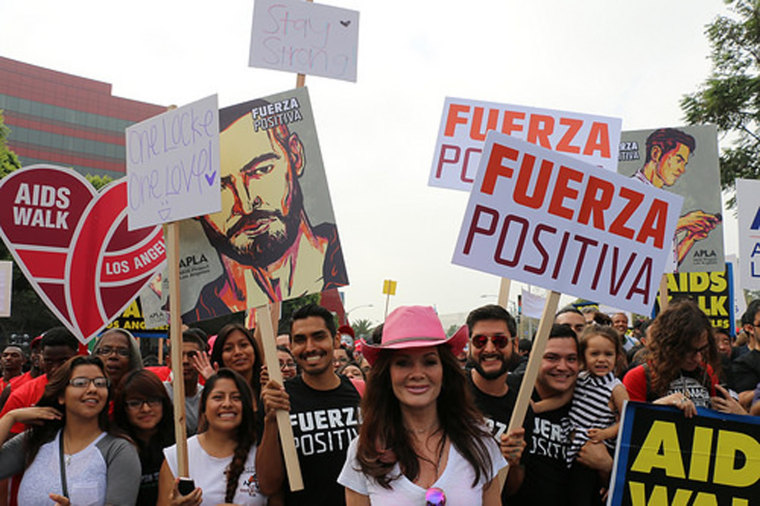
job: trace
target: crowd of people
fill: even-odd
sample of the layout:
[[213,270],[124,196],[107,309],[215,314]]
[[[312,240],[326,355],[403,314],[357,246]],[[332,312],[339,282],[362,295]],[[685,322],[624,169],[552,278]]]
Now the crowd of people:
[[[398,307],[370,336],[357,340],[349,326],[336,327],[334,316],[327,309],[312,304],[297,309],[289,319],[289,334],[277,337],[278,365],[285,383],[270,380],[261,353],[260,337],[241,324],[227,324],[212,338],[197,328],[182,332],[182,356],[189,477],[180,476],[175,431],[171,366],[143,368],[137,340],[126,330],[110,329],[99,338],[90,354],[82,354],[76,338],[65,328],[53,328],[31,342],[29,358],[24,347],[10,344],[3,350],[0,404],[0,504],[214,505],[219,504],[263,505],[476,505],[602,505],[608,488],[621,412],[626,400],[670,405],[691,417],[701,408],[728,413],[760,415],[760,301],[753,301],[742,319],[741,337],[734,339],[723,329],[714,329],[706,315],[690,300],[673,301],[654,319],[629,327],[627,314],[563,308],[556,315],[539,365],[530,405],[521,428],[508,431],[531,345],[518,338],[515,318],[499,305],[474,308],[459,331],[448,337],[432,307]],[[302,491],[290,491],[276,419],[277,410],[288,410],[304,485]],[[186,489],[182,477],[193,481]]]

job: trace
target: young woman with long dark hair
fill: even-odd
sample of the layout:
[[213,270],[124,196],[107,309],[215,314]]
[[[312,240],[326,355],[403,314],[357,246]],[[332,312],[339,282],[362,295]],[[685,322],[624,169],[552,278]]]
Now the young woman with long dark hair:
[[161,381],[153,372],[143,369],[128,373],[122,380],[114,396],[114,422],[122,431],[130,436],[137,446],[142,470],[139,492],[136,504],[142,506],[155,506],[158,496],[159,472],[164,459],[163,449],[175,443],[172,403]]
[[159,480],[159,505],[216,505],[222,503],[261,506],[267,504],[267,499],[259,490],[255,469],[256,444],[259,438],[252,403],[252,393],[246,380],[232,370],[224,368],[219,370],[206,381],[200,403],[200,412],[203,416],[198,435],[189,438],[187,442],[189,469],[189,476],[197,486],[189,495],[180,495],[178,488],[178,469],[176,445],[164,450],[165,460],[161,468]]
[[140,479],[140,464],[135,447],[127,440],[108,433],[109,425],[108,418],[109,384],[101,358],[93,356],[75,356],[62,365],[51,378],[41,399],[35,407],[18,409],[10,412],[0,419],[0,441],[6,441],[11,425],[16,422],[37,424],[23,434],[5,443],[0,450],[0,479],[24,472],[18,494],[18,504],[49,504],[50,500],[62,505],[135,505]]
[[495,481],[496,474],[506,463],[469,395],[464,374],[455,356],[467,342],[466,326],[448,339],[432,307],[411,306],[397,309],[386,319],[380,345],[363,344],[363,353],[372,366],[362,403],[363,420],[359,436],[351,444],[345,464],[338,481],[346,487],[346,501],[348,506],[375,504],[439,504],[500,505],[500,491]]

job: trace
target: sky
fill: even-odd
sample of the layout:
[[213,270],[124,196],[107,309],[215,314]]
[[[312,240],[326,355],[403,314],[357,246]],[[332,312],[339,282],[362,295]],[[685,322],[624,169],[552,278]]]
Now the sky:
[[[387,300],[381,292],[384,278],[398,281],[389,308],[410,304],[434,305],[440,314],[466,312],[482,304],[496,302],[499,278],[450,264],[467,199],[467,193],[426,186],[445,96],[621,117],[624,131],[685,124],[678,103],[684,94],[694,92],[710,73],[709,45],[704,34],[705,25],[727,10],[722,0],[614,0],[448,1],[431,2],[336,0],[328,4],[360,11],[357,83],[307,76],[327,178],[350,281],[345,291],[345,305],[352,319],[382,320]],[[3,0],[0,4],[0,56],[114,84],[112,94],[151,103],[182,105],[216,93],[221,107],[295,88],[295,74],[248,67],[253,1],[147,0],[108,2],[89,0]],[[736,225],[732,210],[725,213],[726,253],[736,253]],[[515,301],[520,287],[514,282],[510,300]]]

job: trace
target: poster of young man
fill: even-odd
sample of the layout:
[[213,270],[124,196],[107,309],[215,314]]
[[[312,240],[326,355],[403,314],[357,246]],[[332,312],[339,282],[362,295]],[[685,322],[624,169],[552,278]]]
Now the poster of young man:
[[[222,211],[182,222],[180,234],[181,251],[180,272],[183,320],[188,323],[246,309],[251,301],[256,305],[293,298],[344,285],[348,282],[307,89],[301,88],[224,108],[219,111]],[[246,275],[255,281],[249,284],[257,293],[246,293]]]
[[724,262],[722,213],[718,161],[717,130],[714,125],[704,125],[623,132],[620,143],[618,173],[653,187],[661,188],[684,197],[684,204],[677,224],[673,247],[673,258],[669,270],[683,272],[707,272],[723,269]]
[[745,506],[753,505],[760,494],[760,417],[720,413],[708,409],[698,408],[698,416],[686,419],[682,411],[673,407],[634,402],[627,402],[621,421],[608,505],[612,506],[676,504],[695,505],[707,504]]

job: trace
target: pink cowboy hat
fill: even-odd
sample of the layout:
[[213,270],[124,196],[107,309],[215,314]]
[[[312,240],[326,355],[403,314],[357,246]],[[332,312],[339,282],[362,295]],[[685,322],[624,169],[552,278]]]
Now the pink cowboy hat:
[[440,321],[432,307],[426,306],[404,306],[396,309],[388,316],[384,323],[381,344],[377,345],[372,345],[366,342],[362,343],[362,354],[372,366],[382,350],[395,350],[435,346],[447,344],[455,355],[461,352],[468,340],[468,331],[466,326],[462,326],[452,337],[447,337]]

